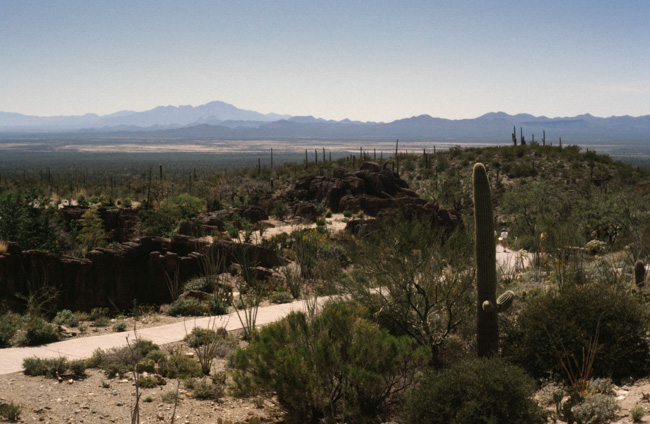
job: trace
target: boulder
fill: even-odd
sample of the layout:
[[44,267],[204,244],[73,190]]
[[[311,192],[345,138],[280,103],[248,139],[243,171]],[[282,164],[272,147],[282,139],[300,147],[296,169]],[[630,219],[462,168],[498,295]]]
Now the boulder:
[[314,221],[318,218],[318,213],[317,209],[313,204],[308,202],[298,203],[294,205],[292,213],[293,218],[298,217]]

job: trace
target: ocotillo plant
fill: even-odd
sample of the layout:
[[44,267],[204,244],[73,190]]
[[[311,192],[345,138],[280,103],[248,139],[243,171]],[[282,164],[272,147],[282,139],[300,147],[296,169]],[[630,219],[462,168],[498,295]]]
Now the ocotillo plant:
[[496,251],[495,247],[493,215],[491,192],[485,166],[481,163],[477,163],[473,169],[474,206],[475,226],[475,244],[477,292],[478,296],[477,303],[477,352],[479,357],[492,356],[498,352],[498,333],[496,287],[497,278],[496,269]]

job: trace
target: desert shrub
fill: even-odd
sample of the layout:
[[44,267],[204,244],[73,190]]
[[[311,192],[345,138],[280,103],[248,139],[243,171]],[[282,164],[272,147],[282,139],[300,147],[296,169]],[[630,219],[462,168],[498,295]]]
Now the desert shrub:
[[12,339],[15,335],[20,327],[20,316],[16,314],[12,313],[7,313],[0,315],[0,348],[4,348],[12,346]]
[[146,339],[138,338],[133,344],[133,350],[136,351],[139,358],[148,356],[150,352],[160,349],[159,345],[156,344],[151,341]]
[[179,299],[172,303],[165,313],[171,316],[198,316],[203,315],[207,312],[207,307],[199,299],[191,298],[186,298],[184,299]]
[[647,370],[649,354],[649,344],[646,334],[648,330],[648,311],[634,295],[609,287],[588,284],[583,286],[571,285],[530,298],[518,317],[516,329],[504,342],[503,347],[504,353],[528,370],[531,375],[539,378],[552,374],[556,376],[567,377],[558,357],[569,358],[581,358],[595,334],[600,319],[597,350],[593,367],[595,376],[611,377],[615,379],[642,374]]
[[592,240],[588,242],[587,242],[585,246],[585,248],[588,254],[593,256],[595,255],[599,255],[603,254],[606,250],[608,245],[604,242],[599,240]]
[[178,393],[174,390],[170,390],[170,391],[163,392],[161,395],[161,400],[166,403],[173,403],[179,399],[180,398]]
[[3,403],[5,402],[0,403],[0,417],[9,421],[18,421],[23,408],[20,404],[16,404],[12,401],[9,403]]
[[196,399],[205,400],[216,400],[223,396],[224,392],[223,386],[216,384],[209,380],[205,379],[196,379],[192,378],[184,381],[185,387],[192,391],[192,397]]
[[208,300],[207,306],[208,310],[211,315],[224,315],[228,313],[228,308],[232,301],[232,292],[223,290],[221,290]]
[[103,370],[106,376],[110,378],[119,374],[125,374],[133,370],[134,365],[138,363],[151,352],[159,349],[159,346],[148,340],[142,339],[138,339],[130,346],[125,346],[117,348],[112,348],[105,351],[98,349],[94,351],[92,356],[86,361],[86,365],[91,368],[99,368]]
[[122,332],[126,331],[127,327],[127,325],[125,321],[120,320],[120,321],[115,322],[113,326],[112,325],[112,330],[116,332]]
[[583,397],[581,403],[571,407],[571,420],[577,424],[604,424],[608,423],[615,418],[619,407],[615,397],[610,395],[598,393],[590,394]]
[[630,410],[630,415],[634,423],[635,422],[641,422],[646,413],[646,411],[644,407],[640,405],[637,405]]
[[279,201],[274,201],[271,206],[270,213],[270,215],[275,217],[279,220],[283,220],[284,219],[288,216],[289,212],[286,203],[278,200]]
[[352,211],[347,210],[343,212],[344,217],[347,218],[351,218],[353,214]]
[[21,344],[27,346],[35,346],[54,342],[59,340],[59,334],[56,328],[48,323],[43,319],[39,317],[32,317],[26,322],[24,337],[21,341]]
[[[432,228],[430,221],[405,218],[388,222],[377,231],[349,244],[350,254],[354,259],[355,271],[348,279],[340,280],[354,300],[367,308],[377,322],[396,336],[408,335],[430,350],[432,362],[441,365],[444,361],[442,354],[447,337],[459,328],[464,321],[470,321],[474,315],[473,285],[474,279],[473,261],[468,257],[471,252],[471,241],[467,233],[459,230],[449,235]],[[376,291],[373,287],[382,287],[382,291]]]
[[85,375],[85,373],[87,366],[85,360],[81,359],[77,360],[74,360],[68,361],[67,367],[70,372],[74,375],[78,377]]
[[45,205],[42,199],[16,192],[4,191],[0,196],[0,215],[2,219],[0,223],[0,240],[13,241],[19,243],[23,250],[37,249],[54,252],[58,249],[57,242],[57,234],[55,220],[55,208],[46,208],[36,205]]
[[542,410],[531,398],[535,388],[535,382],[521,369],[499,358],[475,359],[457,363],[450,368],[438,373],[432,372],[426,373],[408,396],[405,408],[405,422],[413,423],[470,424],[498,423],[521,424],[545,423],[546,419]]
[[147,360],[148,359],[152,360],[156,363],[160,363],[166,360],[167,356],[168,356],[166,352],[159,349],[152,349],[154,350],[150,350],[145,356]]
[[160,371],[163,376],[169,378],[178,378],[182,379],[196,377],[201,377],[203,374],[200,364],[196,361],[190,358],[180,354],[174,354],[169,357],[161,367]]
[[210,281],[204,277],[198,277],[188,280],[184,285],[183,290],[186,291],[193,290],[197,290],[206,292],[210,292],[214,290],[214,286],[210,284]]
[[153,375],[140,376],[138,379],[138,386],[141,388],[154,388],[159,386],[167,384],[163,378],[155,374]]
[[177,225],[180,221],[189,219],[195,216],[205,209],[205,203],[202,199],[186,194],[170,197],[162,201],[158,210],[149,210],[143,209],[139,214],[140,222],[144,233],[148,235],[155,235],[168,237],[173,236]]
[[105,363],[107,355],[106,352],[99,348],[97,348],[93,353],[90,358],[86,359],[86,364],[88,368],[97,368],[101,367],[102,364]]
[[282,290],[283,291],[279,291],[272,293],[269,297],[269,302],[277,304],[290,303],[292,302],[294,298],[293,298],[292,294],[286,291]]
[[65,374],[68,369],[68,363],[67,359],[62,357],[56,358],[45,358],[31,357],[23,360],[23,371],[25,375],[36,376],[43,375],[52,378],[56,378],[57,374],[60,376]]
[[252,340],[247,348],[238,350],[231,357],[230,365],[233,369],[234,391],[239,394],[254,393],[267,394],[276,393],[279,405],[286,411],[289,420],[307,421],[312,422],[344,412],[347,420],[354,421],[371,420],[385,410],[391,397],[399,394],[410,385],[415,368],[420,365],[425,356],[409,338],[397,338],[362,317],[363,313],[358,306],[343,304],[335,304],[327,306],[324,311],[310,322],[303,312],[294,312],[281,321],[266,326]]
[[95,327],[104,327],[108,326],[110,322],[110,318],[106,316],[99,316],[94,320],[93,325]]
[[77,327],[79,323],[78,317],[70,310],[65,309],[58,312],[53,321],[56,325],[65,325],[71,327]]
[[218,330],[206,329],[195,327],[190,334],[183,339],[189,346],[193,348],[194,352],[204,374],[209,375],[211,371],[212,362],[217,357],[225,357],[233,348],[235,344],[223,327],[219,328]]
[[145,358],[138,362],[137,367],[137,371],[141,373],[145,372],[150,373],[154,373],[156,369],[156,363],[157,362],[152,359]]
[[92,321],[97,321],[98,319],[107,318],[109,317],[109,309],[107,308],[98,307],[92,309],[89,315],[89,319]]
[[185,336],[184,340],[190,347],[194,348],[211,343],[218,339],[219,337],[215,331],[211,329],[196,327],[194,327],[190,333]]
[[42,358],[32,357],[23,359],[23,371],[25,375],[35,376],[46,375],[46,368]]

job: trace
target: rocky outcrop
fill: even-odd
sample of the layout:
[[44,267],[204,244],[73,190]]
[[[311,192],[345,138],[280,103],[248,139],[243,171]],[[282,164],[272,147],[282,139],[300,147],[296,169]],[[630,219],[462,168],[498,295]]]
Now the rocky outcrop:
[[215,235],[219,232],[225,231],[225,222],[234,221],[234,226],[241,226],[241,217],[250,223],[255,224],[269,219],[268,215],[263,208],[256,206],[243,206],[227,210],[223,210],[200,214],[190,220],[181,222],[179,225],[178,234],[188,236],[197,237],[201,237],[209,235]]
[[301,201],[294,205],[294,216],[304,217],[310,215],[301,211],[310,207],[316,209],[310,202],[321,202],[333,212],[340,212],[348,210],[355,213],[362,212],[371,217],[377,217],[385,214],[389,215],[401,210],[408,217],[430,217],[433,225],[443,228],[452,229],[458,225],[458,215],[453,211],[440,208],[436,202],[427,202],[418,196],[397,173],[387,169],[383,169],[377,162],[362,162],[359,171],[350,172],[342,168],[334,170],[332,177],[320,176],[312,176],[304,177],[296,181],[294,188],[286,193],[288,200]]
[[17,307],[25,303],[20,297],[36,293],[42,287],[51,287],[56,294],[53,298],[57,308],[88,309],[95,307],[117,307],[123,309],[131,308],[136,301],[141,304],[158,304],[173,301],[167,283],[180,284],[188,279],[201,274],[206,255],[210,255],[214,261],[222,257],[224,265],[245,260],[252,266],[269,268],[286,264],[276,253],[260,246],[223,240],[218,240],[211,244],[195,238],[184,236],[176,236],[170,240],[165,238],[145,237],[109,248],[99,248],[87,253],[85,258],[66,257],[33,250],[22,251],[16,243],[8,243],[6,252],[0,255],[0,300]]

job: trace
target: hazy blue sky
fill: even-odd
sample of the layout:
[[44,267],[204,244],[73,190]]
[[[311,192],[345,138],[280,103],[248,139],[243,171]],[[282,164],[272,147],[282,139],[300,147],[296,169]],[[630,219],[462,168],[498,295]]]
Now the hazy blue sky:
[[249,110],[340,119],[387,121],[422,114],[454,119],[475,117],[488,112],[527,113],[552,117],[590,113],[598,116],[650,114],[650,0],[584,1],[352,1],[132,1],[0,0],[0,111],[46,116],[91,113],[106,114],[126,109],[140,111],[160,105],[199,105],[218,99]]

